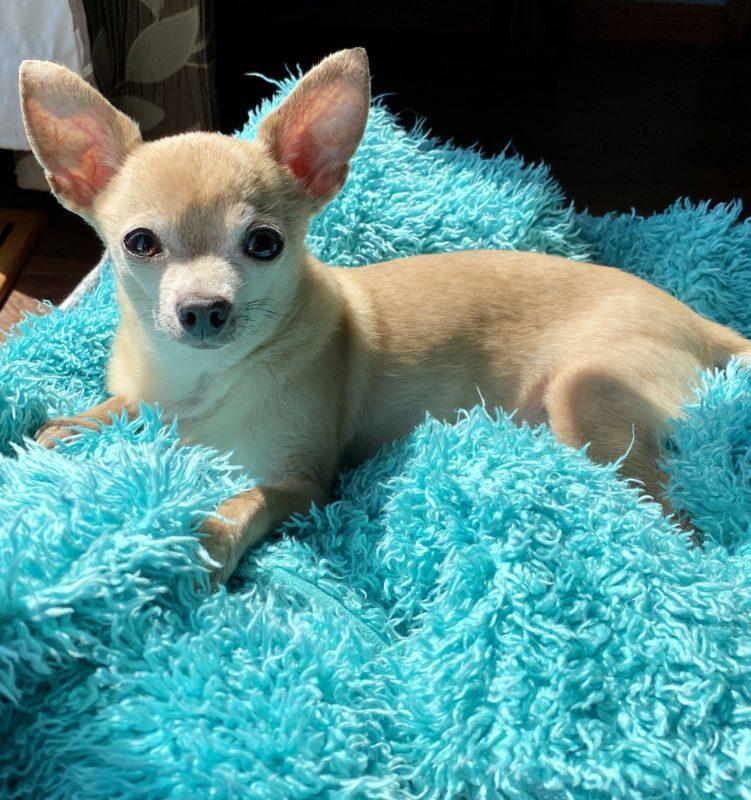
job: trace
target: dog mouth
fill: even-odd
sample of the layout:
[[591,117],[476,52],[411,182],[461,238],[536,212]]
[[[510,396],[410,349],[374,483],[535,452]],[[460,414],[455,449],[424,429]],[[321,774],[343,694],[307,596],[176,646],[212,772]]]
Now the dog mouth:
[[198,335],[187,333],[174,324],[174,320],[169,320],[168,324],[162,324],[157,320],[156,328],[161,330],[166,336],[174,342],[194,350],[219,350],[246,337],[258,334],[264,321],[268,319],[279,320],[285,316],[265,307],[255,309],[255,303],[247,305],[253,306],[257,314],[252,314],[244,309],[239,315],[233,315],[224,328],[207,336],[203,333]]
[[187,340],[183,340],[183,343],[189,345],[192,349],[203,350],[216,350],[221,348],[229,342],[224,341],[218,342],[220,341],[207,340],[201,341]]
[[183,336],[178,339],[180,343],[186,345],[192,349],[199,350],[217,350],[222,348],[234,341],[235,336],[228,332],[228,334],[214,337],[202,338],[198,338]]

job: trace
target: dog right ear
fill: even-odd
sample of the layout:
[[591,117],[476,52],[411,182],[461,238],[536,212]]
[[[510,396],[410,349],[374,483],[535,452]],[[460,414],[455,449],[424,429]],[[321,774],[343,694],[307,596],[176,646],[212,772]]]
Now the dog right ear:
[[43,167],[51,189],[64,206],[90,220],[95,199],[122,165],[130,152],[142,141],[137,124],[106,101],[103,96],[76,74],[64,67],[50,62],[25,60],[21,65],[19,74],[21,105],[26,132],[33,152]]
[[274,159],[291,172],[316,210],[335,196],[345,181],[351,159],[363,135],[368,115],[370,96],[370,81],[368,59],[364,48],[354,48],[340,51],[326,58],[304,75],[286,99],[260,123],[257,139],[265,145]]

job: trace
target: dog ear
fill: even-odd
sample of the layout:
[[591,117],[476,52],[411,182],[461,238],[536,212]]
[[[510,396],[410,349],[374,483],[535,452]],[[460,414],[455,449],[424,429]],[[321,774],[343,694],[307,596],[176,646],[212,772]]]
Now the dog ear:
[[367,55],[363,47],[340,51],[326,58],[305,74],[287,98],[260,123],[257,138],[270,152],[276,161],[289,169],[312,200],[315,207],[321,207],[336,195],[346,179],[350,161],[362,137],[366,124],[370,100],[370,79]]
[[50,62],[25,60],[21,65],[19,74],[21,105],[26,132],[33,152],[43,167],[50,187],[63,205],[86,218],[90,217],[94,200],[122,165],[129,152],[141,142],[140,132],[136,123],[113,107],[91,86],[67,68]]

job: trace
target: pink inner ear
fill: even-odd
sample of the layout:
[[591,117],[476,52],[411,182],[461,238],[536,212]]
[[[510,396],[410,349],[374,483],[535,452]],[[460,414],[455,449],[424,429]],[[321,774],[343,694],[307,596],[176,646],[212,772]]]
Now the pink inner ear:
[[27,107],[27,113],[39,147],[43,155],[53,189],[71,203],[84,208],[91,207],[95,197],[104,187],[115,172],[112,154],[110,150],[111,142],[105,129],[92,114],[83,111],[68,116],[58,115],[35,100],[30,100]]
[[316,197],[325,197],[340,187],[346,175],[347,165],[357,146],[362,130],[363,118],[367,111],[367,104],[360,89],[346,81],[340,80],[322,88],[304,98],[276,143],[276,155],[280,162],[288,166],[302,184]]

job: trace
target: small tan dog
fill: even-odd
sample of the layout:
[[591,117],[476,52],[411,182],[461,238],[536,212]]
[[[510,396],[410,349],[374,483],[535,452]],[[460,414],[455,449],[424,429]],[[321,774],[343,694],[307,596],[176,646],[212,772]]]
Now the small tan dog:
[[208,549],[219,564],[214,580],[226,580],[245,550],[293,513],[327,501],[338,464],[362,460],[421,421],[427,411],[442,419],[484,398],[488,405],[514,409],[532,424],[547,422],[561,441],[578,448],[589,442],[591,458],[606,463],[627,453],[622,472],[641,481],[647,493],[659,499],[661,476],[656,463],[669,419],[678,416],[699,368],[724,366],[732,354],[751,351],[751,343],[726,328],[705,319],[662,291],[624,272],[539,254],[479,251],[416,257],[355,269],[324,267],[304,249],[308,220],[339,192],[364,130],[369,108],[369,70],[365,50],[353,49],[331,55],[306,74],[286,100],[261,122],[256,143],[216,134],[192,133],[143,144],[137,126],[68,69],[46,62],[25,61],[20,72],[22,106],[29,139],[57,198],[96,228],[115,263],[120,319],[107,376],[113,399],[74,418],[53,421],[40,432],[39,440],[48,446],[82,426],[94,427],[125,408],[131,414],[141,401],[156,402],[180,420],[181,439],[235,452],[235,460],[262,480],[260,486],[230,500],[205,525]]

